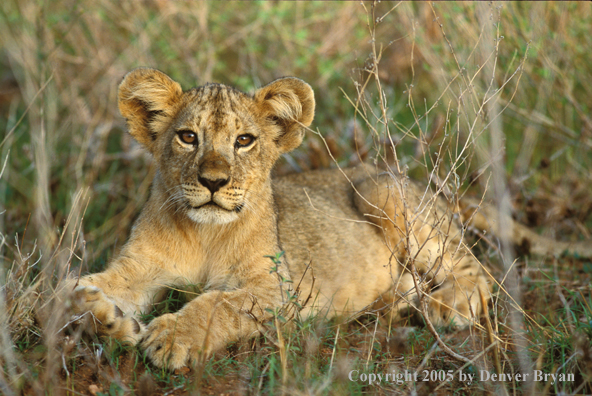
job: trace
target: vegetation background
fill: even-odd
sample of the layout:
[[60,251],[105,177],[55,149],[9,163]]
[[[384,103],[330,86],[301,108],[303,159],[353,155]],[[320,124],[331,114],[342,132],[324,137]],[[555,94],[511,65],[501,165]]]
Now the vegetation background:
[[[363,394],[527,394],[592,393],[592,262],[578,257],[542,258],[501,254],[496,240],[474,230],[475,252],[500,283],[489,312],[490,331],[486,321],[470,330],[438,329],[446,343],[473,363],[460,363],[438,348],[430,331],[404,323],[385,327],[370,314],[345,324],[312,321],[278,329],[253,343],[233,346],[205,364],[188,371],[169,373],[146,364],[138,350],[107,345],[81,337],[75,330],[64,332],[69,316],[52,306],[48,296],[66,271],[100,271],[126,240],[132,223],[146,199],[154,170],[151,160],[127,134],[116,104],[117,85],[125,73],[138,66],[157,67],[188,88],[212,81],[230,84],[248,92],[280,76],[298,76],[311,84],[316,93],[317,111],[313,129],[302,147],[279,162],[277,173],[384,160],[387,155],[412,177],[428,181],[444,180],[455,192],[510,203],[513,217],[546,235],[565,240],[591,239],[592,223],[592,101],[591,7],[587,2],[395,3],[383,2],[203,2],[84,0],[29,1],[5,0],[0,7],[0,393],[7,394]],[[456,380],[373,384],[348,381],[350,370],[382,374],[396,370],[454,370]],[[574,382],[460,382],[457,375],[459,369],[466,371],[574,373]],[[511,321],[510,312],[518,312],[518,321]],[[41,319],[34,311],[52,313]]]

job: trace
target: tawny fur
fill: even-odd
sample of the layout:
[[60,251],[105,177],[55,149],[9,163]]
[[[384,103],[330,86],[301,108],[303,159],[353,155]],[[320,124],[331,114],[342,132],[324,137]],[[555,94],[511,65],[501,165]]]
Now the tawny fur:
[[[99,333],[142,346],[155,365],[178,369],[201,356],[224,347],[227,343],[256,334],[260,324],[270,319],[270,311],[282,306],[288,284],[280,285],[269,256],[285,251],[278,274],[300,285],[300,298],[312,297],[300,314],[352,315],[382,299],[396,310],[407,303],[416,304],[416,292],[410,270],[414,268],[423,285],[430,284],[429,312],[432,322],[466,325],[481,311],[480,293],[488,298],[491,285],[480,264],[462,242],[461,225],[442,200],[431,197],[405,178],[366,166],[343,170],[319,171],[272,179],[270,173],[279,156],[299,146],[314,115],[314,94],[309,85],[296,78],[278,79],[249,96],[230,87],[213,84],[183,92],[179,84],[157,70],[141,68],[127,74],[119,87],[119,109],[128,122],[130,134],[152,154],[158,167],[150,197],[119,256],[112,260],[105,271],[80,278],[73,297],[76,312],[93,311]],[[169,287],[181,287],[188,284],[200,284],[205,291],[176,313],[162,315],[145,326],[137,316],[151,309]],[[184,131],[195,133],[197,145],[184,143],[179,135]],[[239,136],[252,137],[252,142],[244,147],[237,144]]]

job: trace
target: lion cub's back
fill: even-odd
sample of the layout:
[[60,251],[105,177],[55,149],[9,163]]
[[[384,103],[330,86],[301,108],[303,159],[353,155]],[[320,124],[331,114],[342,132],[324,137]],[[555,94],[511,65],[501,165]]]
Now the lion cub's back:
[[[392,284],[389,261],[390,253],[383,241],[382,231],[369,223],[355,207],[353,199],[354,191],[350,183],[339,170],[323,170],[290,175],[274,179],[274,196],[278,213],[278,227],[281,247],[285,252],[293,282],[297,284],[303,279],[301,288],[305,294],[311,289],[311,271],[302,279],[306,266],[312,261],[315,278],[315,288],[319,293],[318,308],[327,308],[331,303],[336,313],[358,310],[371,303]],[[344,170],[353,183],[366,175],[362,167]]]

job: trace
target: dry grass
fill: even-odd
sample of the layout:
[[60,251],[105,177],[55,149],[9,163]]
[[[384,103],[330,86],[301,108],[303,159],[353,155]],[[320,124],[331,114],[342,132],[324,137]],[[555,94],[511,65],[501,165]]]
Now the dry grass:
[[[487,318],[470,330],[411,328],[405,323],[385,327],[370,314],[345,324],[327,323],[319,318],[244,345],[236,345],[195,370],[170,374],[152,368],[136,350],[105,345],[83,337],[76,331],[63,332],[69,317],[48,299],[66,271],[98,271],[125,241],[134,218],[146,199],[153,172],[150,159],[127,134],[116,105],[116,86],[125,73],[138,66],[155,66],[188,87],[214,80],[248,90],[281,76],[294,74],[315,88],[318,107],[314,129],[301,148],[278,163],[277,173],[364,162],[390,162],[413,178],[426,180],[431,197],[436,190],[452,201],[465,195],[484,196],[504,212],[550,236],[563,239],[591,239],[592,133],[589,23],[592,11],[586,3],[316,3],[116,2],[111,0],[38,2],[9,0],[0,4],[0,165],[0,284],[0,394],[88,394],[97,389],[105,394],[214,394],[224,392],[259,394],[408,394],[479,394],[483,393],[524,394],[592,393],[592,332],[591,261],[574,257],[552,258],[516,257],[506,238],[474,235],[474,240],[485,238],[473,250],[502,286],[495,293]],[[454,370],[455,381],[364,384],[347,379],[352,368],[377,375],[396,370]],[[460,371],[575,373],[575,382],[459,382]],[[459,363],[438,346],[435,335],[469,362]]]

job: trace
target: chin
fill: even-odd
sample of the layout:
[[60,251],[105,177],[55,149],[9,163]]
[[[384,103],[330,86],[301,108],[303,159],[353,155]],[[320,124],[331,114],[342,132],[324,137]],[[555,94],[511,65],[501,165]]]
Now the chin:
[[228,211],[221,208],[211,207],[203,207],[205,208],[193,209],[189,210],[187,214],[190,219],[197,223],[202,224],[216,224],[221,225],[230,223],[238,219],[239,217],[238,213],[233,211]]

